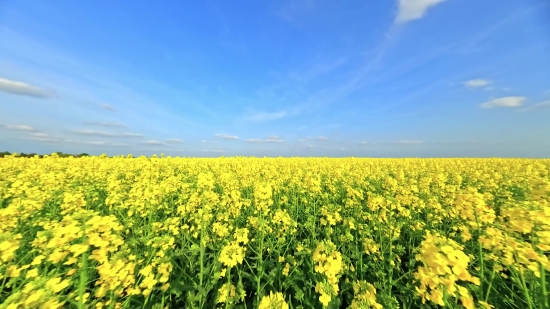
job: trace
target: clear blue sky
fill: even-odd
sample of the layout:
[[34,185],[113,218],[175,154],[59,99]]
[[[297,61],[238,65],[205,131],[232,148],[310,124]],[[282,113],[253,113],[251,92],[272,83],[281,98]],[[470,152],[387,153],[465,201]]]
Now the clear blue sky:
[[55,151],[97,154],[161,154],[185,156],[340,156],[397,157],[550,157],[550,3],[546,0],[497,0],[255,1],[139,1],[9,0],[0,2],[0,151],[51,153]]

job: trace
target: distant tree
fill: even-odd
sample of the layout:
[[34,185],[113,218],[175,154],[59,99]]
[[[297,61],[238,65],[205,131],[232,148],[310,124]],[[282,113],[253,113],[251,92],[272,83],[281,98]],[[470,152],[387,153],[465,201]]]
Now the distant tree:
[[82,153],[77,156],[79,157],[89,157],[89,154],[87,153]]
[[0,157],[10,156],[11,154],[11,153],[7,151],[2,151],[4,152],[0,152]]

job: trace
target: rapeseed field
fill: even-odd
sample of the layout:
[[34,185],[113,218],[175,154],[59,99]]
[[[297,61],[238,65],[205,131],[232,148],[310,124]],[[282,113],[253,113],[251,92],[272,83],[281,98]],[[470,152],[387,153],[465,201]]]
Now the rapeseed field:
[[59,158],[55,154],[42,159],[10,156],[0,160],[0,308],[396,308],[549,308],[550,242],[550,160],[510,159],[220,158],[216,159],[99,157]]

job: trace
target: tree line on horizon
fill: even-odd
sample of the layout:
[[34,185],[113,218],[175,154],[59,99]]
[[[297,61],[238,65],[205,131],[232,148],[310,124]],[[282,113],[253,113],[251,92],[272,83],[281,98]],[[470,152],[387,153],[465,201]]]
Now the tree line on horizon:
[[[73,157],[77,158],[80,157],[91,156],[90,155],[86,153],[74,154],[68,154],[61,152],[54,152],[60,157]],[[18,158],[19,157],[30,158],[37,156],[36,155],[40,156],[38,157],[43,159],[44,155],[35,153],[27,153],[21,152],[23,153],[17,153]],[[2,151],[4,152],[0,152],[0,158],[13,155],[12,154],[12,153],[8,151]],[[48,156],[52,154],[47,154]]]

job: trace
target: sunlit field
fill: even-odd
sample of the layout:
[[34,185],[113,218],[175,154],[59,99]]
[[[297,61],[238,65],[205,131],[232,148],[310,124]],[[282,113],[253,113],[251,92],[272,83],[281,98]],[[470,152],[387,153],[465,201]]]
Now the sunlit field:
[[550,160],[502,159],[219,158],[215,159],[165,158],[113,158],[101,157],[61,158],[53,155],[42,159],[9,157],[0,158],[0,308],[440,308],[549,308],[550,244]]

